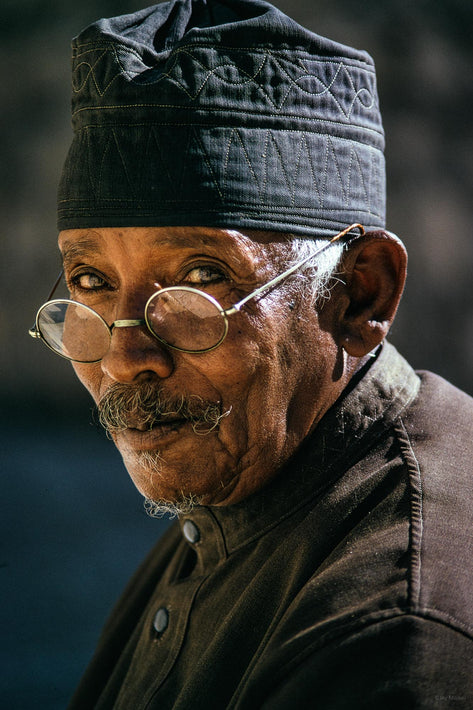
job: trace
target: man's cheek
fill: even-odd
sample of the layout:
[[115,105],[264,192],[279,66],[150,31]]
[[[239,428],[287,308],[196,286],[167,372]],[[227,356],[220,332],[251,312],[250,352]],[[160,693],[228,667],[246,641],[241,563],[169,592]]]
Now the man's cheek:
[[72,363],[72,366],[76,375],[81,383],[89,392],[96,403],[98,403],[100,396],[100,391],[102,376],[102,372],[99,364],[88,364]]

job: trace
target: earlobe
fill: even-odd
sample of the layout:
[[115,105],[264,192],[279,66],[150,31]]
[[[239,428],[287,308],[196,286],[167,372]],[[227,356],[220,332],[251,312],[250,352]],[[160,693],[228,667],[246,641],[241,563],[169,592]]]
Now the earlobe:
[[404,245],[394,234],[383,231],[369,233],[354,243],[347,252],[344,262],[345,297],[343,310],[340,314],[339,327],[339,345],[352,357],[363,357],[377,347],[387,335],[396,313],[404,286],[407,268],[407,255]]

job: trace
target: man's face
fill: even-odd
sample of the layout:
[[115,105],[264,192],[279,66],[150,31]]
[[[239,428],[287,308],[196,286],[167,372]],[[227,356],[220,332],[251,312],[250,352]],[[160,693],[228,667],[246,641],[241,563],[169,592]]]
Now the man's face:
[[[331,301],[319,314],[306,297],[295,292],[295,279],[290,279],[229,317],[229,333],[221,345],[211,352],[192,354],[171,350],[161,343],[143,326],[114,328],[110,348],[100,363],[74,365],[75,371],[97,404],[121,385],[120,392],[140,393],[143,388],[172,403],[174,413],[146,422],[140,409],[128,404],[125,428],[111,433],[137,489],[147,498],[175,502],[192,495],[206,505],[226,505],[239,501],[263,486],[291,455],[339,395],[345,384],[338,374],[341,353],[335,342]],[[59,235],[71,297],[92,307],[110,324],[118,319],[142,319],[146,302],[159,288],[180,285],[206,290],[226,309],[286,268],[288,247],[282,236],[259,232],[243,234],[237,231],[194,227],[142,228],[67,230]],[[196,425],[177,410],[175,403],[183,401],[199,410],[212,409],[223,415],[215,426]]]

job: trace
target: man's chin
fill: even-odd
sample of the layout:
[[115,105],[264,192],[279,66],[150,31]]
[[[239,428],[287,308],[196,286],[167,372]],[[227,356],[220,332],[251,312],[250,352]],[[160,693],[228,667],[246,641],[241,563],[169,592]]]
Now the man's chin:
[[128,451],[123,456],[124,463],[134,484],[145,500],[145,509],[152,517],[161,517],[166,514],[173,516],[189,513],[196,505],[204,504],[206,496],[188,489],[191,482],[182,480],[181,475],[176,477],[175,471],[170,468],[163,459],[159,451],[140,451],[132,453]]

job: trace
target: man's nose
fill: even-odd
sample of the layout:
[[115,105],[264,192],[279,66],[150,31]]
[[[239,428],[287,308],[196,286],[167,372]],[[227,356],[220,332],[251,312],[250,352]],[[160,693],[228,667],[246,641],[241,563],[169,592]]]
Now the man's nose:
[[151,334],[143,320],[119,320],[114,323],[109,349],[101,361],[102,371],[114,381],[122,383],[132,383],[144,375],[153,375],[163,379],[169,377],[174,369],[174,362],[173,357],[169,349]]

